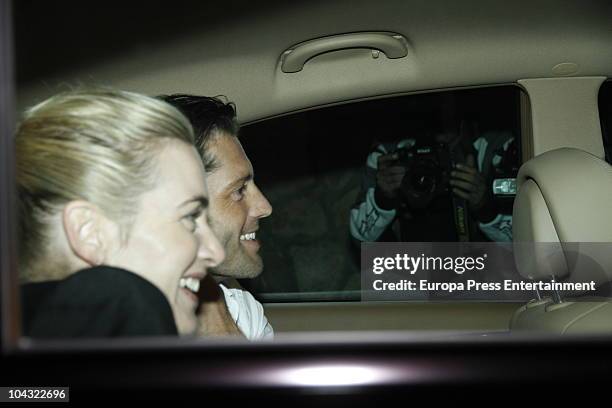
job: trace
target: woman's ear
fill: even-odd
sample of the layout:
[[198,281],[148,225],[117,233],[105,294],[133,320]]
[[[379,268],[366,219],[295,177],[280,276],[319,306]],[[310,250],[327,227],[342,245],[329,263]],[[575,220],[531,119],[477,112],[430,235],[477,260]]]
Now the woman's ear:
[[62,216],[63,225],[70,248],[76,256],[91,266],[100,265],[105,263],[110,245],[117,237],[112,237],[113,232],[106,224],[110,222],[98,207],[87,201],[76,200],[68,203],[64,208]]

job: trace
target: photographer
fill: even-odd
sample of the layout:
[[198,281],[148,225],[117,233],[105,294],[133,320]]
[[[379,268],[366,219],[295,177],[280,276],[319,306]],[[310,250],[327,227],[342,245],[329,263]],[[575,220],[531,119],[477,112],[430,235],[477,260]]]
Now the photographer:
[[387,143],[379,143],[367,159],[362,189],[358,202],[351,211],[350,222],[351,235],[359,241],[449,242],[458,241],[491,241],[506,242],[512,240],[511,200],[495,200],[492,189],[493,179],[500,175],[506,177],[518,166],[517,153],[513,135],[509,132],[487,132],[475,139],[469,136],[463,123],[459,134],[440,134],[425,141],[409,138]]

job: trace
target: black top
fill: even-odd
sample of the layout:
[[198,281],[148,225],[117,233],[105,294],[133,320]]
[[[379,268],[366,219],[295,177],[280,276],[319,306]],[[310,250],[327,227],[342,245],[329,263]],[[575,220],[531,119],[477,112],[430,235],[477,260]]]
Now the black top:
[[415,210],[409,210],[413,215],[408,221],[400,215],[400,221],[401,241],[406,242],[454,242],[458,241],[458,236],[455,224],[454,213],[455,209],[450,194],[445,194],[432,200],[427,209],[419,211]]
[[106,265],[82,270],[63,280],[26,284],[21,286],[23,310],[23,331],[26,336],[40,338],[108,337],[162,335],[176,335],[177,331],[171,308],[166,298],[160,290],[148,281],[133,273]]

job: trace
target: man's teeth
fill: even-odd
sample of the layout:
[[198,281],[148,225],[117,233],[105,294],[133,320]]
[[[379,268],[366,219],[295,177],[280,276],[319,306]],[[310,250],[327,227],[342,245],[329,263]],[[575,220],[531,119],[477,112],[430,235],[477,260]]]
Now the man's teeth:
[[181,278],[179,282],[180,283],[180,287],[189,289],[191,291],[195,293],[197,293],[199,289],[200,285],[200,281],[199,279],[188,277],[190,278]]
[[255,240],[256,238],[256,233],[254,232],[251,233],[242,235],[241,234],[240,239],[241,241],[248,240]]

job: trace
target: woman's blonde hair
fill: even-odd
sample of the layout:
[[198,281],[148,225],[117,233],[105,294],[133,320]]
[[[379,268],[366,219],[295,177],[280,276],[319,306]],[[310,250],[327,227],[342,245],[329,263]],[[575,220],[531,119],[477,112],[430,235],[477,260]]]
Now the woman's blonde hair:
[[49,275],[54,273],[38,269],[58,268],[49,257],[50,232],[49,223],[50,217],[60,211],[66,203],[75,200],[85,200],[97,206],[111,219],[116,220],[125,232],[137,208],[139,196],[155,185],[155,157],[168,140],[177,139],[193,145],[193,131],[188,121],[177,109],[162,101],[135,93],[106,89],[86,89],[66,92],[54,96],[26,111],[16,133],[17,184],[19,200],[19,256],[22,281],[41,280],[40,274]]

